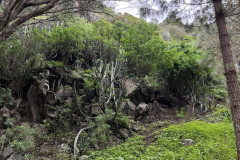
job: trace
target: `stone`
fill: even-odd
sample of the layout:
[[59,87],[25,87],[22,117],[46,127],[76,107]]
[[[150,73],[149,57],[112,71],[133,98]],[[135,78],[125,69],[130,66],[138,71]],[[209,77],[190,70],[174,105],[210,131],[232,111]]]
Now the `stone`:
[[166,105],[169,106],[171,102],[171,100],[165,97],[160,94],[159,93],[156,97],[156,101],[160,104]]
[[137,88],[127,95],[127,99],[128,97],[130,100],[131,101],[136,105],[138,105],[143,102],[148,103],[150,103],[155,100],[155,91],[153,87],[151,87],[144,85],[139,85],[141,86],[137,86]]
[[7,160],[24,160],[24,156],[23,158],[22,154],[17,153],[13,153]]
[[56,100],[56,96],[54,92],[50,91],[48,91],[45,97],[46,101],[50,104],[52,105],[55,104],[57,99]]
[[4,147],[3,150],[2,155],[1,153],[0,159],[5,160],[9,158],[13,153],[15,151],[10,147]]
[[186,146],[195,144],[195,141],[191,139],[181,139],[181,142]]
[[45,106],[44,103],[45,99],[44,98],[49,90],[49,82],[45,79],[40,79],[42,80],[38,80],[31,84],[27,93],[28,107],[28,109],[30,109],[32,114],[29,114],[33,117],[29,117],[29,121],[35,123],[40,122],[45,118],[46,114]]
[[0,129],[0,138],[5,134],[6,130],[7,129]]
[[126,92],[126,96],[127,96],[136,90],[137,88],[136,84],[131,80],[129,79],[128,78],[125,82]]
[[89,156],[85,155],[83,155],[78,159],[81,160],[85,160],[89,159]]
[[47,112],[47,116],[48,116],[52,118],[57,118],[59,115],[58,111],[52,111],[48,110]]
[[131,116],[132,115],[134,115],[134,113],[137,107],[136,106],[133,102],[129,101],[127,102],[126,102],[122,105],[122,109],[123,113],[124,113]]
[[[14,110],[13,111],[14,112],[15,109],[16,110],[18,107],[19,109],[19,106],[23,100],[22,98],[17,98],[14,102],[13,104]],[[12,113],[13,114],[15,113]]]
[[132,125],[132,127],[133,131],[137,132],[141,131],[141,128],[137,125]]
[[71,149],[68,144],[62,143],[59,147],[58,145],[58,150],[61,154],[62,153],[68,152],[68,154],[71,150]]
[[6,118],[4,119],[10,118],[11,114],[9,109],[5,107],[2,107],[0,111],[0,113],[1,117]]
[[135,112],[135,116],[136,118],[140,117],[141,118],[147,115],[148,114],[149,106],[145,103],[140,103],[136,109]]

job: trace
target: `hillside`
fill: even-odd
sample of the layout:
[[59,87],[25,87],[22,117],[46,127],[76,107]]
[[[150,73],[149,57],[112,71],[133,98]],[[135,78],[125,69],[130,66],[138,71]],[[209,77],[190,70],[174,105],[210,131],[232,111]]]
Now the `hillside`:
[[236,159],[237,154],[229,100],[227,96],[226,85],[221,64],[218,44],[210,44],[212,41],[204,37],[214,35],[216,29],[213,25],[212,33],[206,34],[204,28],[194,29],[182,23],[170,21],[165,21],[159,24],[147,22],[127,14],[121,15],[116,14],[105,8],[109,12],[105,15],[97,13],[91,14],[91,21],[74,14],[68,17],[63,17],[57,22],[52,21],[41,25],[26,25],[19,29],[10,37],[0,43],[0,160],[29,160],[114,159],[132,160],[137,159],[190,159]]

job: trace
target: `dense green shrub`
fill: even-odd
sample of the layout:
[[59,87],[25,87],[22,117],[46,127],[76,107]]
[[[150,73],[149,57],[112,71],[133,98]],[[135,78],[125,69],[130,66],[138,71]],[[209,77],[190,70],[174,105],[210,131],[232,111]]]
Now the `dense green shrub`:
[[0,43],[0,79],[2,83],[2,86],[6,87],[8,85],[10,89],[11,89],[14,96],[21,97],[21,98],[25,96],[27,89],[24,87],[28,87],[29,81],[34,71],[41,66],[43,58],[41,54],[39,53],[40,49],[37,43],[37,39],[35,38],[33,34],[30,34],[25,36],[20,39],[16,39],[19,37],[14,37],[4,41]]

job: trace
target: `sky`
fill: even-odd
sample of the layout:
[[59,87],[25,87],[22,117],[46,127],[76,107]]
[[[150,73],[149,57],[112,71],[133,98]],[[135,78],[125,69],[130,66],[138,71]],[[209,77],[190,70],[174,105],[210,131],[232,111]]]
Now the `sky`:
[[[105,1],[109,7],[113,7],[114,8],[113,10],[117,13],[121,12],[120,13],[124,14],[125,12],[134,16],[138,18],[140,17],[139,10],[139,2],[145,2],[149,3],[152,7],[152,8],[157,10],[158,8],[157,6],[151,5],[152,1],[155,1],[153,0],[147,0],[149,1],[143,0],[105,0]],[[162,22],[167,16],[167,14],[160,14],[163,16],[157,16],[153,17],[153,16],[147,18],[146,21],[150,22],[152,18],[154,18],[158,20],[158,22]],[[188,19],[190,22],[194,20],[189,19],[191,20]],[[185,21],[183,18],[183,23],[185,23]],[[189,2],[189,0],[186,0],[186,2]],[[165,0],[168,1],[172,1],[170,0]]]
[[114,7],[114,11],[117,13],[119,13],[119,12],[123,14],[125,13],[125,12],[130,14],[134,16],[139,18],[140,16],[138,12],[139,9],[137,5],[136,4],[136,0],[131,0],[131,1],[126,0],[124,1],[107,1],[107,4],[110,6]]

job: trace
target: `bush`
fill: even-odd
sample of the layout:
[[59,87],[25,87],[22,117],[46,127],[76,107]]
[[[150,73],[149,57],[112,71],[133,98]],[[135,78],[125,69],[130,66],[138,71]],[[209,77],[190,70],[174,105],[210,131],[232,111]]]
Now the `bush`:
[[0,43],[0,79],[4,87],[8,85],[9,85],[10,90],[11,89],[14,96],[22,98],[24,97],[26,93],[26,86],[27,88],[31,77],[33,73],[41,64],[43,59],[41,54],[39,54],[39,48],[36,41],[37,41],[35,36],[31,34],[28,36],[26,36],[21,39],[16,39],[19,37],[14,37],[6,40]]
[[11,90],[7,88],[1,88],[0,86],[0,110],[3,106],[12,105],[14,101],[14,98],[12,96]]

